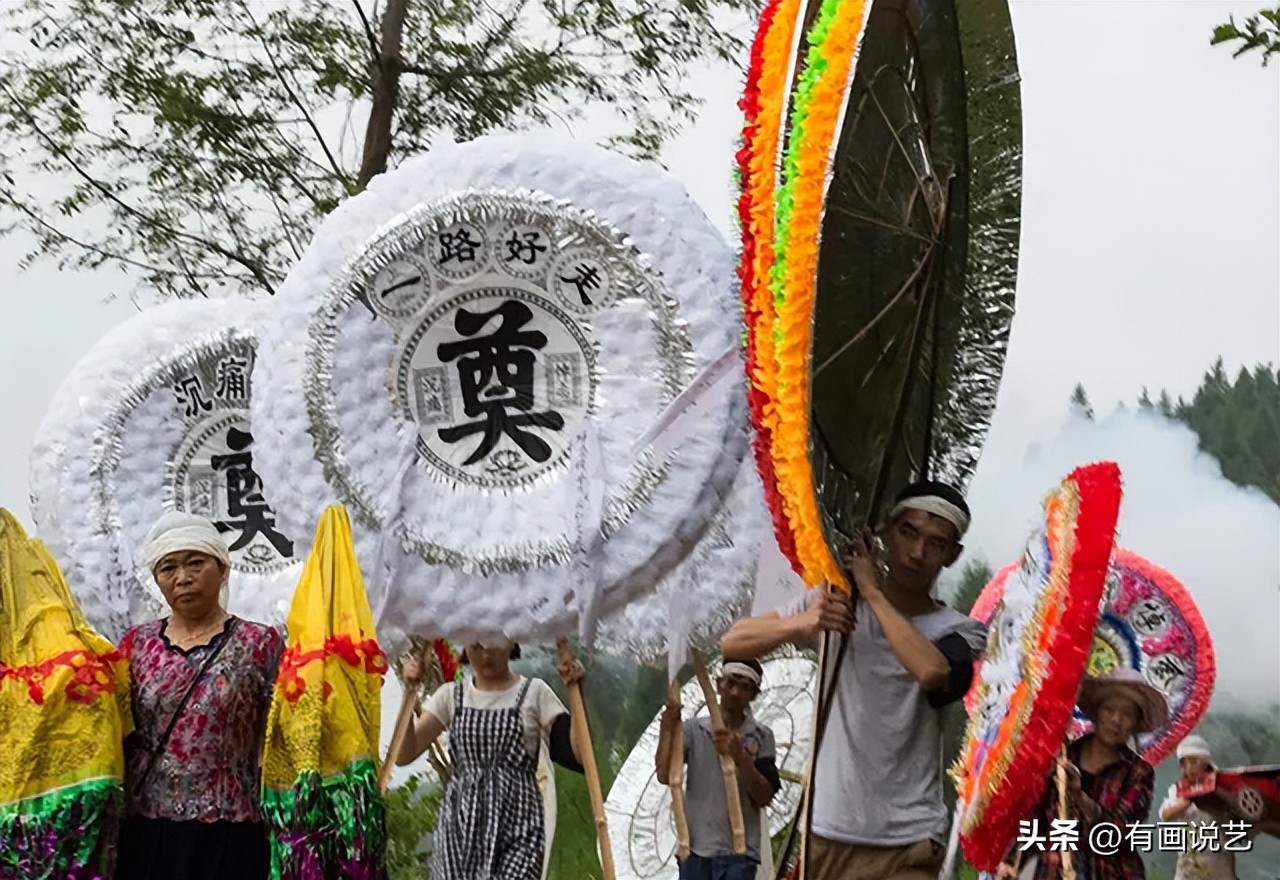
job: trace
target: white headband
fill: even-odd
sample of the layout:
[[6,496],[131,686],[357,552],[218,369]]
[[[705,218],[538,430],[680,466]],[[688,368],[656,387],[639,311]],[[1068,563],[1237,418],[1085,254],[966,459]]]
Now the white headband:
[[721,671],[721,675],[735,675],[750,680],[755,684],[757,688],[761,686],[761,676],[755,669],[743,663],[731,661],[724,664]]
[[194,551],[204,553],[220,561],[228,569],[231,564],[228,545],[211,521],[205,518],[191,514],[174,511],[161,516],[149,533],[143,548],[143,556],[148,569],[153,571],[162,558],[171,553],[183,551]]
[[957,506],[943,498],[933,495],[928,495],[908,498],[897,503],[890,512],[889,520],[893,520],[905,510],[910,509],[920,510],[943,518],[952,523],[957,531],[957,539],[963,538],[970,524],[970,518]]

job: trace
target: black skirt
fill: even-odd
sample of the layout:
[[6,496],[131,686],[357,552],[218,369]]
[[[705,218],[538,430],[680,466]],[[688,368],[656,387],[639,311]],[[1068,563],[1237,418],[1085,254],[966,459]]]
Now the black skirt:
[[130,816],[125,820],[120,834],[116,880],[266,880],[269,873],[269,849],[265,828],[261,823],[177,821]]

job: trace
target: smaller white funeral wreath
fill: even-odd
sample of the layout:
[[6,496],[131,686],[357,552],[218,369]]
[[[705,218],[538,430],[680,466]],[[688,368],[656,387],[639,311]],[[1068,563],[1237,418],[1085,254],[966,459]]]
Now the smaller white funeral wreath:
[[684,657],[685,643],[708,654],[718,652],[718,640],[734,621],[749,610],[754,596],[763,542],[772,540],[762,487],[754,462],[748,457],[743,461],[728,498],[719,510],[705,536],[684,559],[661,580],[653,592],[635,599],[601,623],[596,648],[602,652],[629,656],[653,664],[671,652]]
[[397,626],[420,634],[550,636],[582,612],[581,578],[570,571],[587,553],[603,612],[647,590],[700,539],[730,489],[746,444],[745,413],[739,388],[699,400],[691,435],[674,450],[657,450],[640,442],[680,393],[736,345],[739,323],[731,249],[680,185],[660,171],[605,150],[547,134],[499,135],[433,150],[380,177],[328,218],[272,303],[255,376],[254,418],[273,433],[259,460],[268,483],[290,486],[298,503],[280,515],[289,530],[303,535],[327,503],[342,503],[352,513],[360,556],[376,608],[394,608]]
[[34,516],[90,620],[115,638],[129,625],[161,615],[162,599],[139,553],[152,524],[166,511],[182,510],[211,518],[231,549],[230,611],[268,622],[281,624],[299,569],[293,538],[277,521],[270,495],[254,468],[256,447],[249,419],[258,305],[238,298],[174,302],[149,309],[110,331],[83,357],[59,389],[38,432],[30,465]]

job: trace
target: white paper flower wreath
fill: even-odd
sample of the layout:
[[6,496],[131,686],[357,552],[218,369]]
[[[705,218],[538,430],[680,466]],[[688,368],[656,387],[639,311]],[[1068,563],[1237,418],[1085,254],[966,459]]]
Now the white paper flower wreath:
[[737,617],[749,610],[754,595],[762,544],[771,538],[761,483],[753,461],[748,458],[743,462],[730,494],[705,536],[684,561],[662,579],[653,593],[636,599],[602,622],[596,647],[600,651],[630,656],[652,664],[671,652],[683,659],[686,643],[706,653],[717,653],[719,638]]
[[400,631],[472,639],[500,634],[529,640],[563,634],[587,606],[580,563],[588,556],[601,613],[648,591],[700,541],[737,473],[747,439],[741,389],[706,396],[697,409],[697,428],[676,451],[661,456],[634,446],[682,389],[735,344],[739,325],[731,249],[680,185],[660,172],[598,148],[543,134],[494,136],[434,150],[381,177],[328,218],[271,305],[255,370],[254,425],[264,432],[257,466],[269,485],[289,485],[297,503],[279,513],[284,529],[304,536],[325,505],[340,502],[352,510],[361,562],[379,618]]
[[270,491],[264,489],[254,467],[255,442],[248,423],[258,305],[237,298],[169,303],[149,309],[110,331],[82,358],[57,392],[37,435],[30,464],[33,515],[91,621],[115,638],[128,626],[162,614],[162,598],[140,558],[141,545],[155,520],[167,509],[187,510],[213,519],[233,550],[228,610],[254,619],[281,624],[300,566],[291,537],[276,522]]

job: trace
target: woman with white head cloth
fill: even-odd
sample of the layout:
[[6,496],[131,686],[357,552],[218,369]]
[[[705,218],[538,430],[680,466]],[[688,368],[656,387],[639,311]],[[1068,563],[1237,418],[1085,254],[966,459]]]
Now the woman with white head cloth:
[[129,663],[135,732],[126,739],[126,819],[121,834],[116,880],[265,880],[270,869],[267,839],[259,810],[260,760],[267,713],[284,642],[279,632],[268,626],[239,619],[225,611],[222,599],[231,567],[228,545],[209,519],[172,511],[160,517],[148,536],[142,553],[171,612],[168,617],[130,628],[119,646]]
[[1181,741],[1175,752],[1182,771],[1179,779],[1169,787],[1167,795],[1158,813],[1162,822],[1183,822],[1189,825],[1185,848],[1178,856],[1174,880],[1234,880],[1236,873],[1235,854],[1222,848],[1222,836],[1215,826],[1211,832],[1204,829],[1216,825],[1216,819],[1195,805],[1193,798],[1200,789],[1212,790],[1211,774],[1215,771],[1208,742],[1199,735],[1190,735]]

